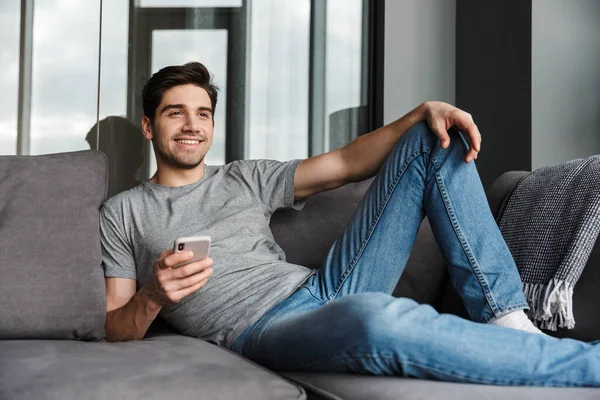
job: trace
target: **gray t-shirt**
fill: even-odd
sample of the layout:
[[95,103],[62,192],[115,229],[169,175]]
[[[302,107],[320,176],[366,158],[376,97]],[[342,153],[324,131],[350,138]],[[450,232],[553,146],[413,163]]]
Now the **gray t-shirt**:
[[182,334],[197,337],[229,348],[235,338],[273,306],[293,293],[313,272],[308,268],[286,262],[285,254],[275,241],[269,226],[272,213],[279,208],[290,207],[301,209],[305,202],[294,202],[294,175],[300,160],[281,162],[269,160],[247,160],[234,162],[218,167],[205,165],[205,174],[201,180],[192,184],[176,187],[161,186],[147,181],[106,201],[101,209],[101,232],[103,265],[106,277],[132,278],[136,280],[138,289],[151,278],[153,264],[163,250],[172,248],[176,237],[207,235],[212,237],[210,257],[214,260],[214,273],[205,286],[176,304],[163,307],[159,314]]

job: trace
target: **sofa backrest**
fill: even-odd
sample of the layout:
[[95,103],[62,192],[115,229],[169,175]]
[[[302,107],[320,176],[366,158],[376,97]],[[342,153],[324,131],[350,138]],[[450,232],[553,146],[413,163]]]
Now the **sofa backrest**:
[[[101,263],[99,232],[99,210],[107,192],[107,164],[105,155],[97,150],[36,156],[0,156],[0,273],[3,278],[0,282],[0,339],[17,338],[95,339],[104,338],[105,288]],[[271,226],[275,239],[285,251],[288,261],[313,268],[320,268],[332,244],[342,233],[372,181],[368,180],[312,196],[302,211],[282,210],[272,215]],[[466,316],[460,300],[449,282],[444,261],[433,236],[426,217],[419,231],[405,270],[394,291],[395,296],[412,298],[421,303],[433,304],[441,311]],[[586,340],[600,339],[600,321],[597,317],[596,305],[600,300],[600,242],[598,240],[575,290],[574,303],[576,330],[561,330],[553,335]],[[488,193],[491,210],[496,213],[504,197],[527,172],[513,171],[500,176]]]

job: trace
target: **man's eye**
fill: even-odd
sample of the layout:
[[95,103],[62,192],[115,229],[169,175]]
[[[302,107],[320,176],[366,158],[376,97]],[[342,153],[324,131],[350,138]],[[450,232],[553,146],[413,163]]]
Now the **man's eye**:
[[169,116],[175,116],[183,114],[179,111],[174,111],[170,113]]

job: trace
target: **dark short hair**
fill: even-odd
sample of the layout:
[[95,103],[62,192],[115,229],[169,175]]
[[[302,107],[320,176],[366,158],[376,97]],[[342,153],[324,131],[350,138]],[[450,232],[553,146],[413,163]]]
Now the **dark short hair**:
[[152,123],[155,119],[157,107],[161,104],[165,92],[170,89],[176,86],[188,84],[192,84],[197,86],[206,90],[211,100],[212,112],[214,114],[216,108],[218,87],[213,83],[212,76],[204,65],[198,62],[190,62],[180,66],[171,66],[165,67],[154,73],[145,85],[142,91],[142,99],[144,115],[149,118]]

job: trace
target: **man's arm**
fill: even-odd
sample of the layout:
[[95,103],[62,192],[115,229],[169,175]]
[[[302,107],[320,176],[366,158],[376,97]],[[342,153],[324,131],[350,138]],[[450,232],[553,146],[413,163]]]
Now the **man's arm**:
[[203,287],[213,272],[213,260],[209,258],[187,264],[181,267],[175,267],[179,264],[190,260],[194,256],[190,250],[174,254],[172,250],[165,250],[156,261],[153,266],[152,278],[136,293],[136,283],[135,279],[117,278],[106,278],[107,312],[105,323],[106,338],[108,342],[135,340],[142,340],[148,329],[164,305],[176,303],[183,298]]
[[106,278],[107,306],[107,312],[105,326],[107,342],[112,342],[134,340],[141,340],[163,306],[153,301],[149,295],[147,287],[142,287],[136,294],[136,281],[132,279],[120,278]]
[[301,162],[296,170],[294,187],[295,191],[295,200],[303,199],[319,192],[336,188],[350,182],[357,182],[370,178],[376,174],[396,143],[407,130],[420,121],[427,120],[430,126],[442,142],[442,147],[446,148],[450,142],[447,130],[454,126],[469,133],[473,147],[466,157],[467,162],[476,158],[481,138],[476,126],[469,114],[445,103],[435,102],[426,102],[401,118],[368,134],[359,137],[344,147],[337,150],[307,159]]

